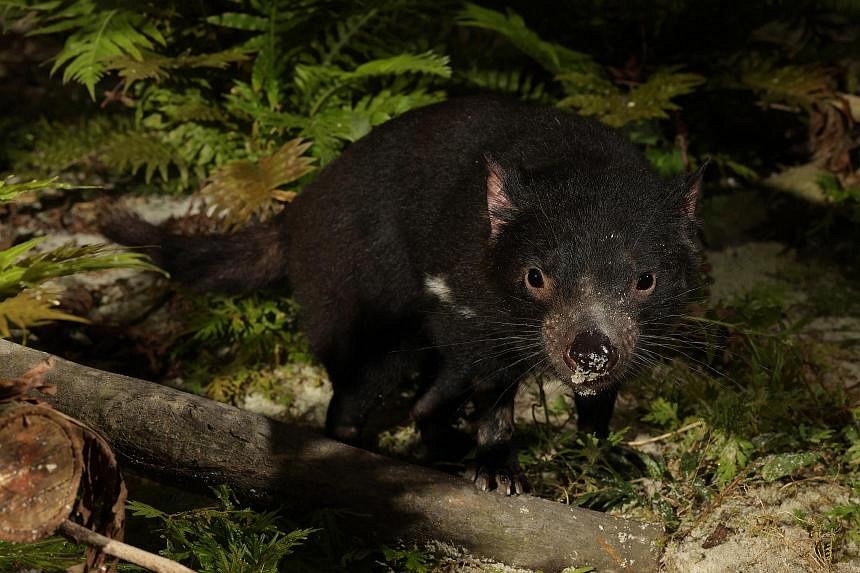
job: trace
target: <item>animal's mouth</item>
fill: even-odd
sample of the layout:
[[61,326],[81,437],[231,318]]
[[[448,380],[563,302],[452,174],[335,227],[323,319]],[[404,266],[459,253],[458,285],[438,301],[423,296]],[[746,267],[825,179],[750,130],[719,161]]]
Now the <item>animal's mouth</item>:
[[600,394],[614,386],[616,384],[615,377],[605,372],[599,373],[578,369],[572,372],[568,371],[566,374],[561,376],[562,381],[577,395],[584,396],[594,396]]

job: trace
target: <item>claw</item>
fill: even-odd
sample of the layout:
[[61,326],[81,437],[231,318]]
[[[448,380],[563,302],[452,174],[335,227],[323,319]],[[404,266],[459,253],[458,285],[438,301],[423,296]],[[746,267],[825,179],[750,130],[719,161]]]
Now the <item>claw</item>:
[[477,488],[483,491],[496,491],[507,496],[523,494],[531,490],[529,482],[519,467],[514,468],[506,467],[492,467],[488,465],[478,466],[473,470],[467,472],[467,478],[471,478]]

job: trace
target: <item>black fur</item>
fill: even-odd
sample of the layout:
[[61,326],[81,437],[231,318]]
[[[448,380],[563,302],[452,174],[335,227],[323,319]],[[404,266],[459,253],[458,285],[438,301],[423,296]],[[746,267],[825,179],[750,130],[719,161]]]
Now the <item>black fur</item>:
[[[405,113],[350,146],[274,220],[228,237],[181,238],[127,219],[109,226],[108,233],[124,243],[162,245],[158,259],[173,275],[204,288],[247,290],[287,277],[304,313],[304,326],[315,354],[328,370],[335,391],[326,425],[329,435],[355,443],[370,409],[411,371],[422,370],[434,378],[412,412],[426,437],[446,435],[438,431],[467,399],[478,407],[478,466],[473,477],[481,488],[516,493],[528,488],[509,443],[513,430],[513,398],[522,376],[539,369],[553,369],[575,392],[582,427],[606,435],[617,385],[631,368],[641,333],[660,333],[681,308],[697,270],[695,205],[699,178],[661,181],[638,151],[620,135],[594,121],[555,109],[483,97],[454,100]],[[647,273],[657,278],[652,293],[636,287],[648,285]]]

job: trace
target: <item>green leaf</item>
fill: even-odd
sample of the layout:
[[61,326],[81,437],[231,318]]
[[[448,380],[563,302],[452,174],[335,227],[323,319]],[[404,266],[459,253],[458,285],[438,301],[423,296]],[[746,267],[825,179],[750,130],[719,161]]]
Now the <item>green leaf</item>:
[[749,463],[750,456],[754,450],[754,445],[749,440],[735,436],[729,436],[724,441],[718,455],[716,476],[718,484],[722,486],[726,484],[736,477],[737,473]]
[[[16,260],[20,259],[23,255],[33,248],[39,243],[45,240],[45,237],[39,237],[24,242],[4,250],[0,251],[0,273],[10,268]],[[0,274],[0,281],[2,281],[3,274]]]
[[0,338],[7,338],[11,336],[10,327],[14,325],[22,329],[41,325],[51,321],[62,320],[88,323],[88,320],[54,309],[58,302],[51,293],[35,290],[25,290],[12,297],[0,301]]
[[31,191],[37,191],[50,188],[55,189],[68,189],[97,188],[97,186],[76,185],[59,182],[59,177],[57,176],[47,179],[34,179],[26,182],[16,183],[11,182],[14,176],[10,176],[0,181],[0,202],[5,202],[10,201],[20,194]]
[[125,79],[124,89],[128,90],[131,85],[138,81],[148,79],[159,83],[168,77],[170,71],[183,68],[210,68],[223,69],[233,63],[245,61],[249,57],[247,52],[242,49],[232,48],[218,52],[198,54],[185,54],[174,57],[165,56],[146,50],[142,51],[140,57],[126,54],[104,59],[104,69],[117,71],[118,75]]
[[271,216],[280,205],[280,201],[290,198],[280,187],[299,179],[313,169],[314,158],[303,155],[312,143],[297,138],[287,142],[271,155],[254,162],[245,160],[230,163],[221,167],[211,176],[208,184],[201,190],[201,194],[207,202],[215,207],[215,216],[223,220],[227,228],[239,227],[255,216],[263,220]]
[[819,460],[819,454],[812,452],[801,452],[799,453],[790,453],[780,454],[769,457],[760,470],[761,477],[767,481],[773,481],[790,475],[802,468],[810,465]]
[[133,516],[137,517],[152,518],[159,518],[164,517],[168,514],[142,502],[129,500],[126,505],[131,512]]
[[582,115],[593,115],[610,126],[618,127],[631,123],[652,119],[668,118],[667,111],[680,109],[671,99],[691,92],[704,82],[704,78],[696,74],[677,72],[673,67],[656,71],[644,82],[625,92],[605,79],[577,72],[568,72],[558,76],[569,95],[558,103],[559,107],[574,107]]
[[468,2],[458,17],[458,23],[462,26],[482,28],[494,31],[504,36],[521,51],[532,58],[547,70],[555,74],[565,71],[595,72],[597,67],[590,55],[571,50],[563,46],[542,40],[536,33],[527,27],[523,18],[510,9],[504,14]]
[[42,239],[37,238],[0,252],[0,297],[13,296],[24,288],[34,286],[51,278],[87,271],[117,268],[135,268],[153,270],[160,270],[147,261],[146,257],[139,253],[126,252],[106,245],[64,246],[42,253],[25,256]]
[[740,82],[760,95],[764,103],[781,103],[809,109],[817,102],[832,99],[835,86],[835,81],[824,67],[791,65],[780,66],[771,60],[754,55],[742,62],[740,69]]
[[469,70],[457,69],[457,75],[458,79],[464,80],[470,84],[481,88],[485,90],[508,94],[526,101],[548,102],[553,101],[546,92],[546,87],[543,83],[536,81],[529,75],[518,69],[505,70],[501,69],[480,69],[474,68]]
[[404,93],[393,93],[387,90],[383,90],[372,96],[364,96],[353,106],[330,109],[324,111],[306,121],[302,130],[303,135],[314,140],[314,147],[311,151],[319,157],[323,165],[334,159],[341,146],[341,141],[355,141],[369,132],[373,127],[382,123],[407,111],[443,99],[440,93],[428,93],[422,90]]
[[659,397],[651,402],[649,406],[649,413],[641,418],[645,421],[652,422],[665,427],[677,427],[680,422],[678,415],[678,404]]
[[211,24],[223,27],[241,30],[252,31],[266,31],[269,27],[269,19],[262,16],[257,16],[243,13],[227,12],[222,14],[206,18],[206,21]]
[[[165,40],[158,29],[141,14],[117,9],[98,11],[86,0],[82,0],[68,10],[57,15],[56,18],[71,17],[67,21],[36,29],[33,33],[55,33],[64,29],[78,29],[67,39],[63,49],[56,58],[51,74],[64,67],[63,82],[75,81],[85,85],[92,99],[95,99],[95,86],[105,74],[112,59],[127,57],[138,61],[142,60],[142,49],[153,49],[156,43],[164,46]],[[86,17],[80,17],[79,12],[87,12]],[[79,4],[80,10],[72,9]]]
[[76,545],[60,537],[49,537],[32,543],[13,543],[0,540],[0,571],[9,572],[31,570],[50,572],[64,571],[77,565],[84,561],[85,545]]
[[382,59],[372,60],[360,65],[354,71],[343,76],[345,78],[354,78],[393,74],[415,73],[432,74],[447,78],[451,76],[451,70],[448,56],[434,54],[431,50],[420,54],[402,54]]

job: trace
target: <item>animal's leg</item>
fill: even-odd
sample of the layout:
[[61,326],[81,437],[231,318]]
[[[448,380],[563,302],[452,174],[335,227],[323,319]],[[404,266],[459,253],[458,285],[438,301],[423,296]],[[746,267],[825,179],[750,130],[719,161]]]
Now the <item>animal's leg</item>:
[[482,405],[477,434],[478,446],[476,454],[476,465],[470,476],[478,488],[487,491],[496,490],[507,495],[521,494],[530,490],[530,484],[521,469],[517,457],[517,452],[512,442],[514,430],[514,400],[518,384],[514,383],[507,386],[502,394],[493,393],[481,397]]
[[612,416],[617,395],[617,391],[613,389],[595,396],[582,396],[576,395],[575,400],[578,419],[578,429],[581,431],[595,434],[598,438],[604,439],[609,436],[609,423]]

